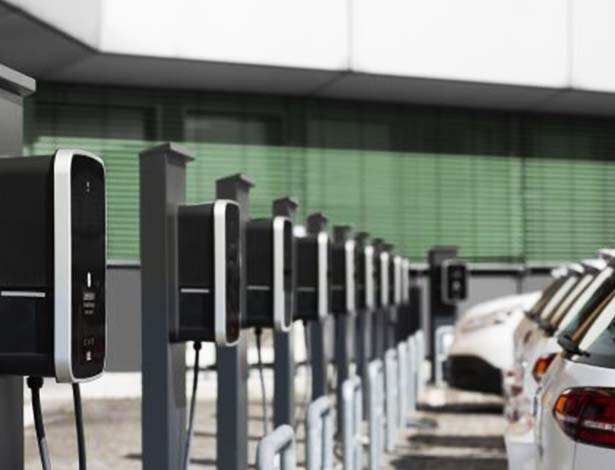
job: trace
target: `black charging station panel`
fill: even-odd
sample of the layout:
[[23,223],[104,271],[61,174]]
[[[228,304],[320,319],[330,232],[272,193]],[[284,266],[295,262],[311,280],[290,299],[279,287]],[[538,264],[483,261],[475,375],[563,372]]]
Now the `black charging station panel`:
[[311,234],[301,237],[296,237],[297,261],[297,319],[307,321],[316,321],[323,320],[328,314],[330,306],[331,266],[331,246],[327,232],[321,232],[316,235]]
[[465,261],[458,259],[448,259],[443,262],[441,267],[442,271],[442,285],[441,289],[442,295],[442,302],[449,305],[454,305],[461,301],[466,300],[468,293],[468,267]]
[[0,373],[5,374],[53,377],[60,382],[75,382],[100,376],[104,368],[106,352],[106,320],[105,297],[106,273],[106,205],[104,164],[99,158],[85,151],[59,149],[54,155],[0,159],[0,279]]
[[286,332],[290,329],[293,319],[295,273],[293,224],[289,218],[278,216],[273,218],[255,219],[248,222],[246,227],[247,293],[247,312],[245,326],[249,327],[272,328],[279,332]]
[[232,345],[238,341],[242,322],[240,307],[241,265],[240,234],[240,211],[237,203],[230,200],[218,200],[212,203],[193,205],[182,205],[178,208],[177,227],[179,288],[179,305],[178,318],[171,322],[170,341],[191,341],[214,342],[219,345]]
[[331,309],[332,313],[337,315],[344,314],[354,314],[356,309],[356,277],[355,270],[356,257],[355,253],[356,241],[349,239],[333,243],[331,251],[332,252],[331,265]]

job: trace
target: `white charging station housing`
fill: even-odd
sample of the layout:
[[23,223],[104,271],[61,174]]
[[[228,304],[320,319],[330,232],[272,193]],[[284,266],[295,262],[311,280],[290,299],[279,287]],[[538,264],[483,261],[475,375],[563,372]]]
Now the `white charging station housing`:
[[54,377],[58,382],[75,383],[94,379],[103,373],[106,356],[106,214],[105,169],[102,160],[95,155],[82,150],[59,149],[53,155],[0,159],[0,298],[0,374]]

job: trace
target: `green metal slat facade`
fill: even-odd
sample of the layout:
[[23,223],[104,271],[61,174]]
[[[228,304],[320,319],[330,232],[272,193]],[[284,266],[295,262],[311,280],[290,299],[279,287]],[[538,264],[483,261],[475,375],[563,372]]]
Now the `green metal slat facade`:
[[272,200],[288,194],[300,199],[300,217],[322,209],[333,223],[348,223],[394,242],[400,251],[420,262],[433,244],[457,244],[462,255],[477,261],[505,261],[554,262],[591,256],[598,248],[612,244],[615,228],[611,205],[615,191],[614,136],[615,123],[604,119],[540,116],[468,110],[382,105],[292,98],[210,94],[160,90],[149,91],[54,84],[43,84],[29,107],[26,135],[31,136],[27,149],[31,154],[43,154],[62,146],[85,148],[102,156],[107,166],[109,205],[109,255],[115,260],[138,260],[138,155],[141,150],[166,139],[181,142],[197,156],[188,169],[188,199],[195,202],[213,199],[216,178],[240,171],[249,175],[256,183],[251,200],[252,216],[269,215]]

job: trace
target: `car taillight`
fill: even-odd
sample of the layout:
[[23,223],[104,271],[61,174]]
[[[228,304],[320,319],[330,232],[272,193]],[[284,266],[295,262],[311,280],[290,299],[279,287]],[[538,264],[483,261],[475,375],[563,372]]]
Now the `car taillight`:
[[557,400],[553,410],[554,417],[565,434],[576,441],[592,445],[615,448],[615,388],[580,388],[567,390],[561,394]]
[[533,370],[533,377],[538,384],[542,379],[551,364],[555,358],[556,354],[545,355],[540,357],[535,363]]

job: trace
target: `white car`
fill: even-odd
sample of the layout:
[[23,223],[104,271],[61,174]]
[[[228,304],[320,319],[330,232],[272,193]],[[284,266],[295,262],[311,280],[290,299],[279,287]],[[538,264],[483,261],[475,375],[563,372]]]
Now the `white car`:
[[535,430],[534,413],[536,394],[545,383],[543,378],[561,350],[562,340],[556,337],[555,333],[561,338],[569,338],[571,334],[582,329],[581,325],[595,320],[597,313],[612,297],[615,290],[615,272],[612,261],[608,263],[594,263],[594,269],[603,268],[602,270],[592,273],[592,280],[588,283],[578,283],[586,286],[582,289],[574,288],[569,295],[573,300],[566,299],[555,311],[550,322],[551,328],[533,335],[525,346],[522,363],[519,367],[520,382],[517,386],[518,395],[509,398],[507,402],[508,417],[515,418],[506,430],[505,437],[509,458],[509,469],[518,470],[534,467],[526,465],[534,453],[527,450],[534,447]]
[[465,313],[456,325],[454,340],[449,351],[448,362],[448,384],[455,388],[486,393],[501,394],[502,386],[502,370],[511,367],[513,358],[513,348],[512,341],[514,329],[523,316],[523,312],[531,307],[540,298],[540,292],[532,292],[501,298],[475,305]]
[[539,323],[549,318],[555,310],[574,288],[579,282],[585,271],[584,265],[578,263],[574,263],[559,271],[550,285],[545,288],[540,298],[532,308],[527,311],[525,317],[520,323],[516,329],[514,335],[514,341],[515,357],[519,356],[523,350],[524,344],[529,338],[530,333],[537,329]]
[[506,405],[508,417],[514,420],[519,419],[532,411],[530,406],[540,380],[556,354],[562,350],[557,340],[559,335],[575,331],[578,327],[610,293],[615,287],[614,269],[603,259],[584,261],[585,273],[548,318],[540,321],[539,326],[526,335],[523,346],[517,353],[515,358],[514,381],[515,393],[508,396]]
[[615,461],[615,289],[572,336],[566,334],[560,342],[564,352],[556,358],[546,374],[536,398],[534,459],[532,463],[536,469],[553,470],[578,470],[612,468]]

